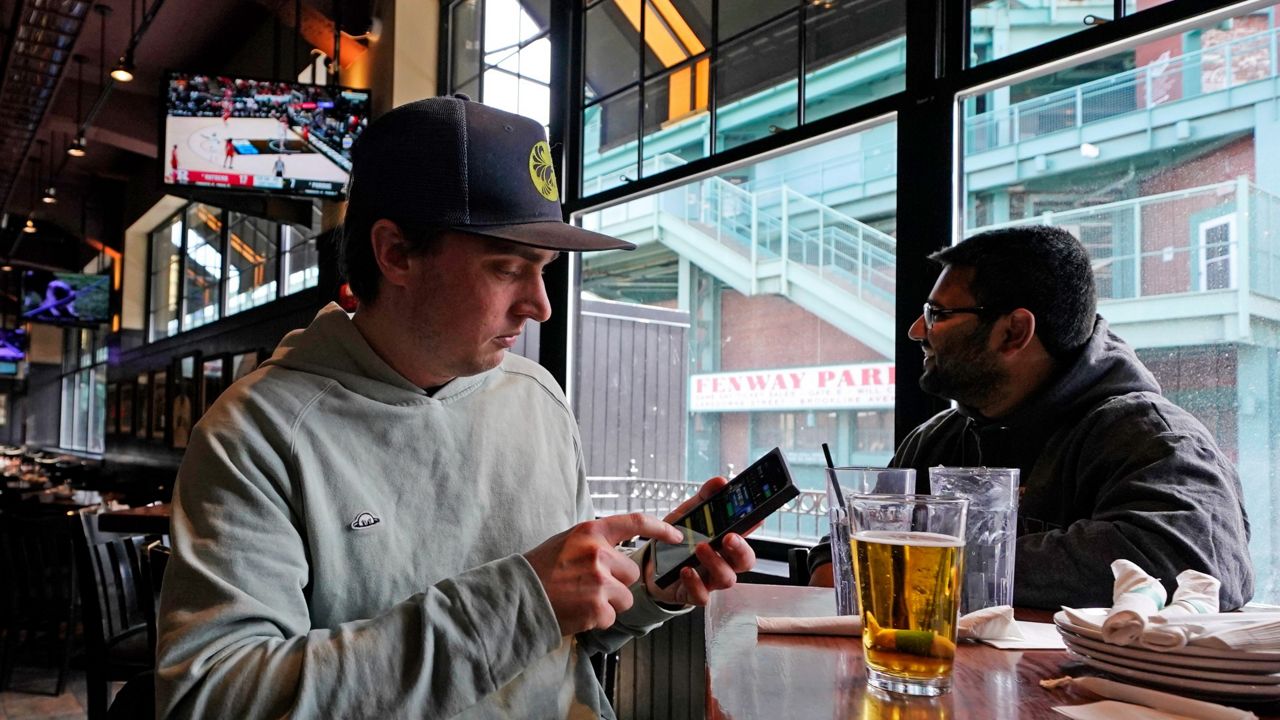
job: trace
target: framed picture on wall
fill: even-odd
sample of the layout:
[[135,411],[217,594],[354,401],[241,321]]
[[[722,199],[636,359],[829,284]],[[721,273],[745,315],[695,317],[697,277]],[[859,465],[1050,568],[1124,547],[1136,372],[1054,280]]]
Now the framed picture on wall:
[[260,360],[261,353],[256,349],[239,353],[232,356],[231,363],[231,383],[247,375],[257,368]]
[[105,414],[105,424],[104,433],[107,435],[115,435],[118,431],[119,383],[108,383],[106,389]]
[[130,381],[119,382],[118,430],[119,434],[124,435],[133,434],[133,419],[135,384]]
[[199,388],[197,370],[199,366],[197,353],[192,353],[180,357],[175,361],[172,388],[171,412],[172,444],[174,448],[186,448],[192,425],[196,419],[195,412],[198,401]]
[[157,370],[152,373],[151,380],[151,430],[150,437],[154,440],[163,440],[165,435],[167,416],[167,370]]
[[202,364],[201,381],[201,408],[200,413],[201,417],[208,410],[227,385],[227,369],[229,364],[224,356],[205,358]]
[[137,438],[146,439],[150,437],[151,393],[150,375],[146,373],[139,373],[136,380],[137,387],[136,392],[134,432]]

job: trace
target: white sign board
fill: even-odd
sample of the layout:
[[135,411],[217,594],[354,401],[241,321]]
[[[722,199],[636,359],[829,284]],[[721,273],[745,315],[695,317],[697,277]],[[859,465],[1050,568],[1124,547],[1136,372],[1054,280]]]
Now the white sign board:
[[689,408],[690,412],[728,412],[827,409],[876,409],[893,407],[895,390],[895,369],[892,363],[879,363],[759,370],[691,375],[689,382],[690,393]]

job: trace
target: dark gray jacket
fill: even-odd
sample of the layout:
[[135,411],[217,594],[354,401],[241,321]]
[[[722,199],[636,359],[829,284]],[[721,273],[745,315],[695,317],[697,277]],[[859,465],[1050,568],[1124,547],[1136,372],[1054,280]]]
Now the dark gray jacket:
[[913,430],[897,450],[891,465],[916,468],[919,490],[928,492],[928,468],[936,465],[1014,467],[1022,470],[1014,601],[1020,606],[1056,609],[1059,605],[1110,606],[1112,591],[1111,561],[1120,558],[1131,560],[1162,581],[1172,594],[1176,574],[1188,568],[1210,573],[1222,581],[1220,597],[1223,610],[1235,609],[1252,598],[1254,577],[1248,551],[1249,528],[1237,472],[1200,421],[1162,396],[1157,381],[1128,345],[1109,331],[1106,321],[1099,317],[1088,344],[1047,386],[1011,415],[994,422],[963,406],[942,412]]

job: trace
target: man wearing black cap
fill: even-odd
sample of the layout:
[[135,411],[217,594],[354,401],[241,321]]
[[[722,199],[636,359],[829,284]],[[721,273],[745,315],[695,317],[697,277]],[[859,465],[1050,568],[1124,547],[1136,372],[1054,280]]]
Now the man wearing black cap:
[[[637,534],[678,542],[682,535],[668,524],[639,514],[594,521],[575,421],[557,384],[540,366],[508,352],[529,320],[542,321],[551,315],[541,273],[563,251],[621,249],[629,244],[563,224],[550,150],[537,122],[457,98],[436,98],[396,108],[368,127],[355,147],[343,253],[347,278],[361,305],[353,317],[331,304],[304,330],[290,333],[263,366],[223,394],[194,430],[175,488],[172,524],[173,551],[161,601],[157,683],[158,717],[405,717],[542,718],[614,717],[590,667],[589,654],[609,651],[725,587],[755,562],[743,538],[731,536],[719,551],[699,546],[701,566],[664,591],[655,587],[647,559],[623,555],[614,545]],[[715,478],[699,492],[705,498],[726,482]]]

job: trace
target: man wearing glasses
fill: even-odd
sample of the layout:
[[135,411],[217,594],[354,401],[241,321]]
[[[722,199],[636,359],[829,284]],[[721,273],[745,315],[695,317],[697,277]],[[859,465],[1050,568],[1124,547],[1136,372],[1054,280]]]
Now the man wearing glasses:
[[[1120,557],[1133,561],[1172,589],[1177,573],[1191,568],[1219,578],[1223,610],[1241,607],[1253,594],[1253,574],[1247,546],[1249,531],[1237,472],[1201,421],[1163,397],[1155,377],[1096,312],[1096,290],[1088,253],[1072,235],[1058,228],[1036,226],[1001,229],[980,234],[930,256],[944,267],[909,336],[920,343],[924,357],[920,388],[956,403],[913,430],[898,448],[890,465],[916,468],[920,492],[927,492],[929,466],[1019,467],[1021,474],[1014,600],[1017,605],[1035,607],[1111,605],[1113,581],[1109,564]],[[819,545],[809,558],[815,584],[830,584],[829,546]]]

